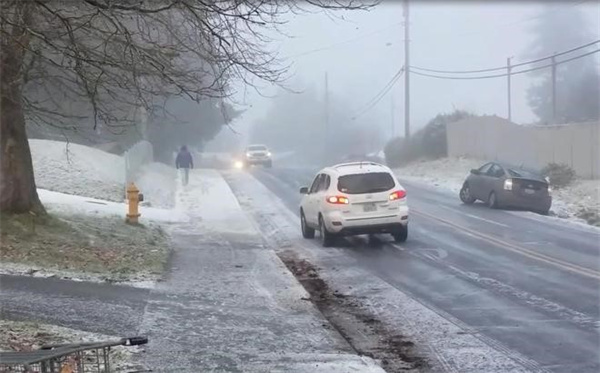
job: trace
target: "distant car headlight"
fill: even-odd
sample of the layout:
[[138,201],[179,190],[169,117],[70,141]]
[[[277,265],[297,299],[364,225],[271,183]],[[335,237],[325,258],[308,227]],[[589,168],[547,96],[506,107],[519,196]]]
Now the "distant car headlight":
[[269,157],[273,156],[272,155],[272,153],[270,152],[268,152],[265,154]]
[[513,180],[511,179],[506,179],[504,183],[504,190],[509,190],[509,191],[513,189]]
[[243,162],[238,160],[234,162],[234,167],[237,169],[242,169],[244,167],[244,163]]
[[249,153],[248,151],[246,154],[246,157],[250,157],[251,155],[250,151]]

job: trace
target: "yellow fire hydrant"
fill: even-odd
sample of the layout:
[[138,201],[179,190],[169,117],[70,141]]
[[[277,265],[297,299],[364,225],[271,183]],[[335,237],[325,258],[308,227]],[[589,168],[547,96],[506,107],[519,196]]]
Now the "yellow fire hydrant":
[[127,189],[128,209],[128,213],[126,216],[126,222],[132,224],[138,224],[138,219],[141,215],[139,212],[139,202],[142,202],[144,199],[143,194],[139,193],[139,190],[133,182],[128,185]]

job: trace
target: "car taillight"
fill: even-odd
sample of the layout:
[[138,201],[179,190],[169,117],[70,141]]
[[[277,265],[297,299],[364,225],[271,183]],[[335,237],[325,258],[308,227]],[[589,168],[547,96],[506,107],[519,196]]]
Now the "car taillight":
[[330,196],[326,198],[326,200],[327,202],[333,204],[349,204],[349,200],[347,197],[341,196]]
[[400,191],[396,191],[390,194],[389,199],[389,200],[393,201],[394,200],[402,199],[406,197],[406,191],[402,190],[398,190]]
[[509,190],[509,191],[513,189],[513,180],[511,179],[506,179],[504,183],[504,190]]

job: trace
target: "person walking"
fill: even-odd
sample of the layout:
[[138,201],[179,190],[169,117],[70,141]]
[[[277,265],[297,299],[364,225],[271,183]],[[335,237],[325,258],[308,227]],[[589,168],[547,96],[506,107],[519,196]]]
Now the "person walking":
[[187,146],[183,145],[177,155],[175,163],[178,170],[182,168],[183,178],[183,185],[187,185],[189,181],[189,170],[193,168],[193,159],[191,154],[188,150]]

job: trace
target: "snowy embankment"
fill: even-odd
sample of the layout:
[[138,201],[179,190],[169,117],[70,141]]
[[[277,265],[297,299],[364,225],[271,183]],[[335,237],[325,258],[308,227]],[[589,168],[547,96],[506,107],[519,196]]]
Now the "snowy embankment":
[[[50,140],[39,140],[29,139],[32,155],[33,165],[37,187],[44,190],[114,202],[124,202],[125,196],[125,165],[124,158],[98,149],[82,145]],[[144,166],[136,179],[137,186],[144,195],[146,201],[143,205],[170,209],[174,206],[176,173],[173,167],[158,163],[152,163]],[[42,202],[45,202],[43,198],[50,195],[42,192]],[[56,205],[56,199],[49,201]]]
[[147,200],[140,207],[140,226],[124,225],[128,207],[124,200],[124,162],[123,157],[82,145],[46,140],[30,140],[35,175],[40,199],[49,213],[48,217],[23,215],[2,217],[2,233],[0,251],[3,259],[0,265],[0,273],[48,276],[76,279],[136,282],[142,284],[156,280],[162,273],[170,248],[164,230],[165,224],[187,221],[188,216],[174,209],[175,181],[175,171],[168,166],[155,163],[145,165],[136,182]]
[[[445,158],[432,161],[418,161],[394,170],[399,179],[423,183],[456,193],[457,195],[471,169],[481,167],[485,162],[478,160],[463,158]],[[551,214],[559,217],[578,221],[582,221],[586,213],[600,211],[600,180],[577,180],[567,187],[553,191],[553,202]]]
[[29,140],[37,188],[69,194],[89,197],[118,202],[123,202],[124,188],[125,167],[123,157],[105,152],[101,150],[81,145],[49,140]]

